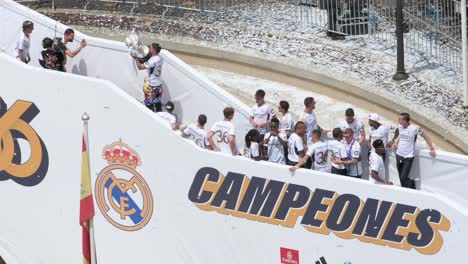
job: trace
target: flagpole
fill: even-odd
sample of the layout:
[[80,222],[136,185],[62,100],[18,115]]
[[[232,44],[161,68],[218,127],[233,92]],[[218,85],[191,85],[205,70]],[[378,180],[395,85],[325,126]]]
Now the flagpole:
[[[90,244],[91,263],[89,264],[97,264],[96,253],[95,248],[94,227],[94,222],[92,217],[89,221]],[[90,120],[90,116],[85,112],[82,116],[83,126],[83,134],[86,145],[89,154],[88,134],[88,121]]]
[[97,264],[95,245],[94,230],[94,222],[92,218],[90,221],[89,229],[90,227],[90,233],[91,257],[91,263],[89,264]]
[[90,120],[90,116],[85,112],[82,116],[81,118],[83,122],[83,131],[86,144],[87,148],[89,148],[88,141],[88,121]]

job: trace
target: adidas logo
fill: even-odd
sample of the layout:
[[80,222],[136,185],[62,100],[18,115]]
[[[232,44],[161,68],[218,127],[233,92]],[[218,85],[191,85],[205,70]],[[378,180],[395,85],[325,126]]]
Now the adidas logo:
[[320,257],[320,259],[319,260],[314,263],[316,264],[327,264],[327,263],[324,257]]

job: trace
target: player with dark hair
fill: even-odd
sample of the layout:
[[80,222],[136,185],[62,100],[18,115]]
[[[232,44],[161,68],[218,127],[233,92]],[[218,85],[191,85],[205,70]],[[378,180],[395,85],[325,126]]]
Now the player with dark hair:
[[359,121],[355,118],[355,114],[353,109],[352,108],[348,108],[345,112],[345,120],[341,121],[336,127],[348,127],[352,129],[353,131],[354,137],[357,141],[358,139],[358,144],[361,145],[365,139],[365,128],[363,122]]
[[214,151],[227,153],[235,156],[238,154],[235,143],[235,129],[234,125],[232,121],[235,112],[232,107],[227,107],[223,110],[224,120],[215,122],[212,127],[208,135],[208,139],[210,144]]
[[384,142],[380,139],[376,139],[372,144],[373,148],[369,157],[369,170],[370,174],[369,181],[378,184],[393,185],[393,183],[389,181],[386,181],[385,167],[384,162],[382,155],[385,151],[385,147]]
[[173,114],[174,108],[174,103],[170,101],[168,101],[165,106],[166,112],[158,112],[157,115],[161,117],[165,120],[166,120],[168,125],[170,126],[172,130],[177,130],[178,128],[177,119],[175,115]]
[[343,137],[343,132],[341,128],[335,128],[332,133],[334,140],[328,142],[328,148],[331,153],[332,153],[331,164],[331,173],[344,176],[347,175],[347,171],[345,165],[336,163],[335,161],[345,159],[347,156],[346,150],[344,144],[342,143]]
[[256,104],[252,108],[250,114],[250,118],[249,120],[253,127],[258,130],[261,135],[262,141],[264,136],[269,128],[270,123],[272,118],[276,117],[276,116],[271,106],[265,102],[265,91],[260,89],[256,91],[255,96]]
[[399,126],[395,134],[396,139],[392,146],[392,148],[396,150],[396,154],[397,168],[399,175],[401,186],[407,188],[416,189],[415,181],[409,177],[410,172],[414,158],[415,154],[415,150],[417,137],[419,135],[423,137],[430,149],[430,153],[431,157],[435,157],[436,153],[435,149],[429,136],[422,128],[415,126],[411,124],[411,116],[407,113],[401,113],[399,117]]
[[271,131],[266,134],[263,143],[266,148],[267,158],[268,156],[268,161],[276,163],[284,164],[286,163],[286,159],[285,155],[288,143],[287,139],[287,135],[279,130],[280,122],[277,118],[273,118],[270,125]]
[[197,122],[189,125],[185,128],[181,134],[182,138],[190,138],[198,145],[203,148],[207,149],[211,149],[210,143],[209,143],[208,139],[208,135],[204,128],[206,123],[207,123],[207,119],[206,115],[202,114],[201,113],[198,117]]
[[346,175],[355,178],[361,178],[363,172],[361,162],[361,148],[354,136],[353,128],[347,127],[344,133],[344,139],[345,139],[343,143],[346,150],[346,157],[342,159],[334,159],[334,163],[339,164],[345,164],[347,173]]
[[249,130],[245,137],[245,142],[248,152],[248,157],[252,159],[257,161],[261,160],[265,160],[264,155],[262,155],[262,147],[263,143],[260,143],[260,134],[257,129],[252,129],[250,130]]
[[288,136],[290,135],[294,128],[294,122],[293,115],[289,110],[289,104],[288,102],[283,100],[279,102],[278,110],[282,115],[279,128],[280,132],[284,133]]
[[305,154],[305,149],[304,138],[306,130],[306,126],[304,122],[300,121],[295,124],[295,128],[294,133],[292,133],[288,140],[288,156],[287,165],[294,166],[296,166]]
[[306,154],[302,158],[295,166],[290,168],[289,171],[294,171],[301,166],[306,163],[309,158],[313,158],[313,163],[311,169],[323,172],[330,172],[330,168],[328,164],[327,157],[328,151],[328,145],[325,143],[320,141],[321,134],[320,130],[317,129],[312,132],[312,144],[309,145]]
[[163,90],[161,77],[162,65],[162,59],[159,55],[161,50],[161,46],[157,43],[153,43],[149,46],[149,50],[151,54],[151,58],[147,61],[143,63],[141,63],[138,57],[133,57],[136,65],[139,70],[146,70],[147,72],[146,80],[148,83],[148,87],[144,90],[145,94],[144,104],[150,109],[155,112],[162,112],[162,105],[161,98],[163,94]]

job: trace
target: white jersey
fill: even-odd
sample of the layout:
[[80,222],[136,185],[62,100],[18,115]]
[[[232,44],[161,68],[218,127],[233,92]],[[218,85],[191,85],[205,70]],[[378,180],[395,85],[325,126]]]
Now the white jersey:
[[173,115],[167,112],[157,112],[156,114],[162,118],[170,125],[175,124],[176,122],[176,117]]
[[[352,129],[354,133],[354,137],[355,139],[359,139],[361,136],[361,132],[365,131],[364,123],[355,119],[354,120],[352,123],[348,123],[344,120],[338,123],[336,127],[341,128],[346,128],[348,127]],[[343,131],[344,133],[344,130]]]
[[290,131],[294,131],[294,127],[295,123],[294,124],[293,116],[291,112],[286,112],[288,113],[284,114],[280,121],[280,125],[279,130],[284,133],[288,130]]
[[191,124],[182,132],[185,134],[191,137],[192,140],[198,145],[203,148],[207,148],[210,145],[208,140],[207,133],[204,129],[198,127],[197,124]]
[[296,133],[292,133],[288,140],[288,159],[293,162],[299,162],[301,158],[298,154],[299,151],[303,151],[305,147],[304,148],[304,143],[302,138],[298,135]]
[[281,133],[277,136],[271,136],[270,138],[270,133],[266,133],[268,134],[265,134],[265,139],[268,139],[267,147],[268,155],[268,161],[276,163],[285,164],[285,155],[284,148],[280,141],[279,141],[278,137],[281,137],[282,140],[287,141],[287,138],[285,134]]
[[260,157],[260,151],[259,144],[256,142],[251,142],[250,149],[249,147],[250,158],[255,158]]
[[308,146],[308,149],[306,154],[313,159],[313,163],[311,169],[323,172],[330,172],[330,168],[327,161],[327,155],[329,150],[327,144],[323,142],[319,141],[317,142],[312,144]]
[[421,128],[411,125],[406,128],[400,125],[398,128],[399,132],[399,142],[396,154],[405,158],[415,157],[414,156],[415,145],[416,141],[417,135],[421,135],[423,134],[423,130]]
[[162,84],[160,77],[161,75],[162,65],[162,61],[161,56],[157,55],[152,57],[146,62],[144,64],[147,70],[147,75],[150,87],[151,86],[161,86]]
[[[378,155],[373,149],[369,157],[369,175],[372,171],[376,171],[381,179],[385,181],[386,176],[385,171],[385,167],[384,162],[382,156]],[[381,183],[377,181],[371,176],[369,176],[369,181],[373,183],[380,184],[382,184]]]
[[17,42],[15,48],[15,55],[18,59],[19,57],[19,50],[22,50],[25,60],[31,59],[30,58],[29,52],[30,48],[30,38],[23,33],[22,31],[18,41]]
[[360,158],[361,152],[361,148],[358,141],[356,139],[352,139],[354,140],[349,144],[345,141],[344,140],[344,144],[346,151],[347,157],[349,160],[356,159],[358,160],[357,164],[349,165],[346,166],[347,170],[347,175],[352,176],[361,176],[362,174],[362,170]]
[[[253,117],[254,122],[257,123],[263,123],[268,121],[275,117],[275,114],[271,106],[265,103],[260,106],[257,105],[257,104],[253,106],[251,110],[250,117]],[[267,126],[259,128],[256,128],[262,136],[263,135],[267,132]]]
[[372,125],[369,129],[369,133],[372,141],[370,142],[371,146],[371,150],[373,150],[374,149],[372,145],[373,142],[379,139],[383,141],[385,148],[386,148],[390,131],[390,128],[386,126],[382,125],[380,125],[376,130]]
[[210,131],[214,133],[213,138],[214,143],[216,144],[221,151],[222,152],[227,153],[232,155],[232,154],[229,142],[229,137],[231,136],[235,136],[235,130],[234,125],[232,122],[228,121],[218,121],[213,124],[213,125]]
[[318,129],[318,124],[314,112],[309,113],[311,114],[304,112],[302,112],[299,117],[299,121],[301,121],[305,123],[306,127],[306,134],[305,136],[308,142],[309,141],[310,143],[309,139],[313,130]]
[[[347,155],[346,150],[343,143],[339,141],[335,140],[328,142],[328,149],[331,151],[334,158],[342,160],[342,159],[347,158]],[[337,169],[341,169],[341,170],[346,168],[344,164],[337,164],[332,162],[331,165]]]

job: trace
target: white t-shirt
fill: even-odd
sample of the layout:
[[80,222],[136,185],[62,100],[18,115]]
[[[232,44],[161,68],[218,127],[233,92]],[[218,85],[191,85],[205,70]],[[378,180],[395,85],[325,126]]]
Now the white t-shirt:
[[266,135],[265,133],[265,139],[269,139],[267,144],[268,154],[268,161],[272,162],[277,163],[285,164],[285,155],[283,146],[277,137],[281,137],[282,140],[287,141],[287,136],[283,133],[281,133],[277,136],[271,136],[270,138],[270,134],[269,131]]
[[[334,157],[341,160],[342,159],[347,158],[347,155],[345,147],[343,143],[339,141],[335,140],[328,142],[328,148],[332,153],[333,157]],[[331,165],[337,169],[341,169],[341,170],[346,168],[344,164],[337,164],[332,162]]]
[[249,147],[250,158],[255,158],[260,156],[260,151],[259,144],[256,142],[251,142],[250,149]]
[[169,125],[175,124],[176,122],[176,117],[173,115],[167,112],[157,112],[156,114],[165,120],[166,120]]
[[346,165],[347,171],[347,175],[352,176],[361,176],[362,174],[362,170],[360,158],[361,150],[359,143],[355,138],[351,143],[352,144],[348,144],[344,139],[344,145],[346,150],[346,154],[349,160],[350,159],[356,159],[358,160],[357,164],[350,165]]
[[[384,163],[383,158],[379,155],[373,150],[370,155],[369,158],[369,173],[373,172],[371,171],[376,171],[381,179],[385,181],[386,176],[385,173],[385,167]],[[369,176],[369,181],[374,183],[377,184],[381,184],[381,183],[377,181],[371,176]]]
[[302,112],[299,117],[299,121],[303,121],[305,123],[306,127],[306,135],[305,135],[307,140],[310,143],[309,139],[313,130],[318,129],[318,124],[314,112],[310,113]]
[[23,33],[25,32],[22,32],[16,44],[15,49],[15,54],[18,59],[19,57],[19,50],[22,50],[25,59],[30,59],[29,51],[30,47],[30,38]]
[[154,87],[155,86],[161,86],[162,84],[160,77],[161,75],[162,65],[162,61],[161,56],[157,55],[152,57],[146,62],[144,64],[147,70],[149,85]]
[[291,112],[287,112],[281,119],[280,121],[280,125],[279,130],[284,133],[285,132],[288,130],[293,131],[294,129],[294,123],[293,116]]
[[341,128],[346,128],[348,127],[352,129],[354,133],[354,138],[359,139],[361,136],[361,132],[365,131],[364,123],[355,119],[354,120],[351,124],[350,122],[350,124],[345,121],[347,120],[344,120],[338,123],[336,127]]
[[304,143],[302,138],[295,133],[292,133],[288,140],[288,159],[293,162],[299,162],[301,158],[298,154],[299,151],[303,151],[305,147],[304,148]]
[[372,142],[369,143],[371,143],[371,147],[372,151],[374,149],[372,145],[372,143],[378,139],[381,139],[383,142],[386,149],[388,138],[390,132],[390,128],[386,126],[382,125],[380,125],[376,130],[372,125],[369,129],[369,132]]
[[306,154],[310,157],[313,157],[313,161],[312,167],[311,169],[324,172],[330,172],[330,168],[327,161],[327,155],[329,150],[327,144],[323,142],[319,141],[317,142],[312,144],[308,146],[308,149]]
[[203,129],[198,127],[197,124],[191,124],[182,132],[185,134],[191,136],[191,139],[198,145],[203,148],[207,148],[210,145],[207,136],[207,132]]
[[422,135],[424,131],[420,128],[416,126],[411,125],[406,128],[403,128],[403,126],[399,125],[398,130],[399,128],[399,142],[396,154],[405,158],[414,157],[414,153],[416,140],[416,136],[418,135]]
[[213,125],[210,131],[214,133],[213,138],[214,143],[216,144],[221,151],[222,152],[227,153],[232,155],[232,154],[229,142],[229,137],[231,136],[235,136],[235,130],[234,125],[232,122],[228,121],[218,121],[213,124]]
[[[263,123],[275,117],[275,114],[271,106],[265,103],[263,103],[260,107],[256,104],[252,107],[250,115],[250,117],[253,117],[255,123]],[[267,132],[267,126],[259,128],[256,128],[262,136],[263,135]]]

